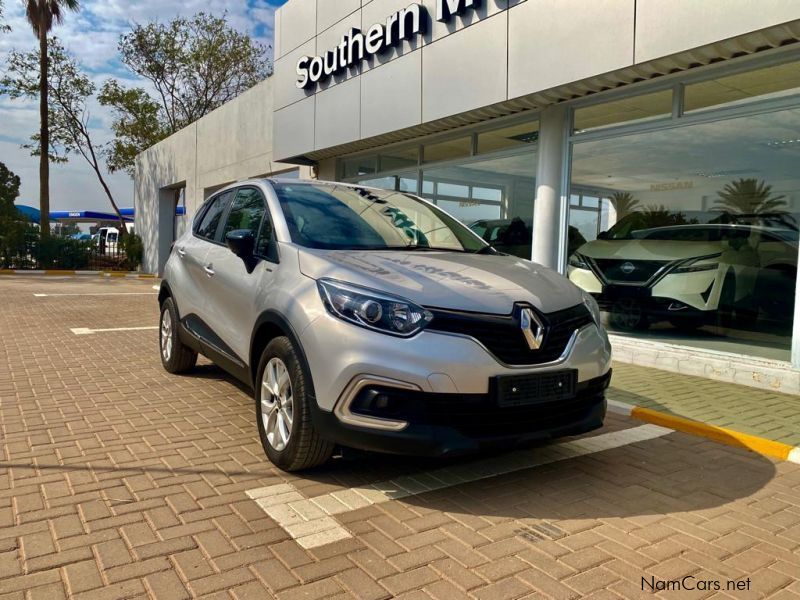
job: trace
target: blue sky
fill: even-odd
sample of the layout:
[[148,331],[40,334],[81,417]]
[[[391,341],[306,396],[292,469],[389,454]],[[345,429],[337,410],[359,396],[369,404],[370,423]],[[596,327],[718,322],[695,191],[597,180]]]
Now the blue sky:
[[[127,85],[143,85],[118,62],[116,49],[119,36],[129,30],[132,22],[167,21],[178,15],[189,16],[201,11],[219,15],[227,11],[228,22],[236,29],[249,34],[266,45],[272,45],[275,9],[287,0],[115,0],[81,0],[81,12],[67,13],[63,24],[55,28],[53,33],[60,38],[98,85],[112,76]],[[38,160],[19,146],[38,128],[38,109],[35,102],[13,101],[0,96],[0,160],[22,178],[21,196],[17,203],[38,206]],[[73,156],[66,165],[51,165],[51,210],[86,209],[108,209],[108,203],[93,173],[80,156]],[[28,51],[35,47],[36,41],[24,18],[24,0],[5,0],[5,20],[13,28],[10,33],[0,34],[0,72],[4,71],[8,52],[13,49]],[[90,107],[94,137],[101,143],[111,139],[109,111],[94,102]],[[110,187],[121,206],[132,206],[133,182],[126,174],[109,175]]]

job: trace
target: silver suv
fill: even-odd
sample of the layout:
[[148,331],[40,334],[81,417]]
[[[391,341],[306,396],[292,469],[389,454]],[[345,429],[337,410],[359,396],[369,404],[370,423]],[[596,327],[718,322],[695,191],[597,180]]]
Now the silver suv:
[[409,194],[328,182],[266,179],[236,184],[209,198],[197,213],[192,228],[174,243],[160,289],[160,350],[163,367],[172,374],[192,369],[200,352],[254,389],[258,431],[268,458],[283,470],[298,470],[325,463],[336,445],[401,454],[449,455],[580,433],[601,427],[606,412],[605,391],[609,383],[611,350],[595,300],[559,274],[528,261],[498,253],[459,221],[429,202]]

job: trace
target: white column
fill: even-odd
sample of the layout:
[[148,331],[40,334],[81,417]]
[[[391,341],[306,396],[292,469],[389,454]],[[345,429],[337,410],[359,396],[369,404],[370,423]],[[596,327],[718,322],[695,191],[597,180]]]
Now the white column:
[[555,105],[544,110],[540,116],[539,153],[533,221],[533,235],[532,260],[553,269],[559,269],[559,250],[562,238],[561,224],[562,182],[565,167],[564,160],[567,139],[568,111],[565,105]]
[[[800,368],[800,278],[798,278],[795,283],[796,292],[795,297],[795,302],[793,324],[793,332],[791,358],[792,365],[796,368]],[[800,247],[798,250],[799,253],[798,260],[800,260]]]

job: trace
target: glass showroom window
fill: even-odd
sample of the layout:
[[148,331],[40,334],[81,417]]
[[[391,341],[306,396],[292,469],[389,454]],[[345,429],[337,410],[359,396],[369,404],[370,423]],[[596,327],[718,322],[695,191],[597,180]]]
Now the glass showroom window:
[[798,256],[798,226],[800,211],[800,108],[796,108],[577,143],[573,147],[570,222],[577,225],[587,240],[569,255],[569,279],[594,295],[608,315],[609,326],[615,331],[718,350],[790,361]]
[[[538,159],[538,120],[516,121],[511,125],[484,129],[472,134],[463,133],[422,145],[414,145],[382,151],[377,155],[342,159],[340,169],[345,180],[375,187],[420,194],[462,221],[488,242],[502,251],[527,259],[531,258],[533,201],[535,196],[535,176]],[[408,168],[422,164],[416,170]]]

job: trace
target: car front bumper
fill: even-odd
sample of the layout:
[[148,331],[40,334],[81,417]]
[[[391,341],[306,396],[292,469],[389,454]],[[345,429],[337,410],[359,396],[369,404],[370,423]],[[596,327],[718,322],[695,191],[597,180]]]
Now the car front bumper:
[[[302,331],[301,339],[315,389],[314,422],[321,436],[346,446],[378,451],[422,455],[452,455],[487,447],[504,446],[584,432],[602,426],[606,408],[604,392],[610,378],[611,350],[607,335],[593,323],[578,330],[561,359],[545,364],[520,367],[503,365],[477,341],[467,336],[427,331],[406,339],[369,331],[323,314]],[[510,408],[499,408],[489,384],[496,376],[554,373],[572,369],[576,374],[575,398]],[[412,417],[405,413],[402,419],[362,419],[358,410],[343,410],[343,406],[362,390],[384,386],[401,395],[400,401],[415,405]]]

